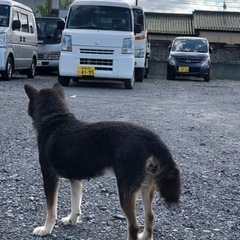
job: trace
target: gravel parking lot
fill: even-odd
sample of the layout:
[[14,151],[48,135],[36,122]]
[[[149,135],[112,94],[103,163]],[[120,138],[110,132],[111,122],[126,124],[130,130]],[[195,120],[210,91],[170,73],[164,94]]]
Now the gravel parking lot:
[[[125,90],[122,85],[105,83],[101,84],[91,83],[73,83],[66,89],[66,100],[71,111],[79,118],[85,121],[116,120],[133,122],[148,128],[159,134],[172,151],[174,158],[181,166],[183,181],[183,190],[179,209],[169,209],[156,194],[154,204],[155,219],[154,240],[210,240],[235,240],[240,239],[240,123],[240,81],[218,80],[213,80],[208,83],[198,80],[180,80],[172,81],[150,78],[141,83],[135,83],[134,90]],[[31,84],[37,88],[50,87],[58,80],[56,76],[41,76],[26,80],[23,76],[17,76],[11,81],[0,81],[0,106],[1,112],[0,133],[0,235],[2,240],[11,239],[25,240],[42,239],[32,235],[33,228],[44,224],[46,208],[39,165],[35,131],[30,118],[27,114],[28,99],[23,88],[25,84]],[[126,221],[122,214],[118,200],[114,176],[107,176],[84,182],[85,188],[83,198],[81,222],[74,226],[62,226],[59,220],[70,212],[70,191],[67,181],[62,179],[59,193],[58,220],[52,234],[43,238],[47,240],[126,240]],[[137,211],[140,223],[143,223],[141,199],[137,203]]]

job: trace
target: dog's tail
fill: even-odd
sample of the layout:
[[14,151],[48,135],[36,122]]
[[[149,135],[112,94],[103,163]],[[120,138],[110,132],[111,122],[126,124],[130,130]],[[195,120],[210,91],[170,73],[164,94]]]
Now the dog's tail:
[[178,203],[180,198],[181,190],[181,176],[180,169],[176,163],[174,161],[172,156],[170,152],[165,144],[161,143],[161,148],[158,143],[157,149],[156,147],[155,150],[155,156],[157,163],[158,166],[155,175],[155,179],[160,196],[168,203]]

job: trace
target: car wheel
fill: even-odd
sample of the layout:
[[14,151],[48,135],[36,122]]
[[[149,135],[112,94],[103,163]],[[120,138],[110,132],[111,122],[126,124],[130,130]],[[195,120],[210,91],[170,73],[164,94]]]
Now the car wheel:
[[9,80],[7,81],[11,80],[13,73],[14,69],[14,65],[12,57],[9,56],[7,60],[5,71],[3,71],[1,72],[2,78],[2,79],[7,80]]
[[175,80],[175,75],[174,75],[167,73],[167,80]]
[[133,77],[130,79],[128,79],[124,80],[124,83],[125,89],[133,89],[133,87],[135,79],[134,74]]
[[70,78],[68,77],[66,77],[58,75],[58,82],[63,86],[68,86],[70,82]]
[[26,72],[28,78],[34,78],[36,70],[36,61],[33,57],[30,69],[29,68]]
[[136,82],[143,82],[144,74],[144,68],[136,68],[135,71],[135,76]]
[[209,82],[210,80],[210,74],[208,74],[204,76],[204,80],[205,82]]
[[144,74],[144,78],[147,78],[148,77],[149,69],[150,68],[145,68]]

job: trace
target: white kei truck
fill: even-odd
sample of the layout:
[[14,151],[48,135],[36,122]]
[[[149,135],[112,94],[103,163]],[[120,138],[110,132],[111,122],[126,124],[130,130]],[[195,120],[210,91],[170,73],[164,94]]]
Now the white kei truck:
[[69,8],[67,19],[65,24],[58,24],[58,28],[63,30],[62,34],[61,51],[59,65],[58,82],[64,86],[69,86],[70,80],[77,81],[81,79],[87,80],[106,80],[123,82],[126,89],[132,89],[135,81],[134,73],[135,57],[134,59],[135,43],[134,38],[136,33],[142,32],[140,24],[134,24],[134,18],[132,8],[128,3],[117,1],[97,1],[75,0]]
[[135,78],[136,82],[142,82],[145,77],[146,79],[149,72],[149,68],[150,48],[150,43],[147,34],[146,17],[143,8],[139,6],[133,6],[132,8],[134,16],[134,23],[136,24],[140,24],[141,28],[141,31],[135,34]]
[[38,34],[38,52],[37,71],[40,72],[44,72],[49,71],[58,70],[59,60],[61,47],[61,43],[62,31],[57,28],[57,25],[58,21],[63,21],[64,24],[64,20],[58,17],[36,17],[37,30]]

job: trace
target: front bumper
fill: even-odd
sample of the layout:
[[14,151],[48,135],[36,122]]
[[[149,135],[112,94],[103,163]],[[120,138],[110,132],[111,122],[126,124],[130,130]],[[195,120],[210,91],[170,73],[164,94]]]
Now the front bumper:
[[[192,66],[186,65],[172,65],[168,64],[167,67],[167,71],[169,75],[182,76],[187,76],[204,77],[206,74],[207,76],[210,72],[210,66],[202,67],[204,66],[196,65]],[[181,70],[181,67],[185,67],[183,68]],[[184,72],[183,70],[184,68]]]

